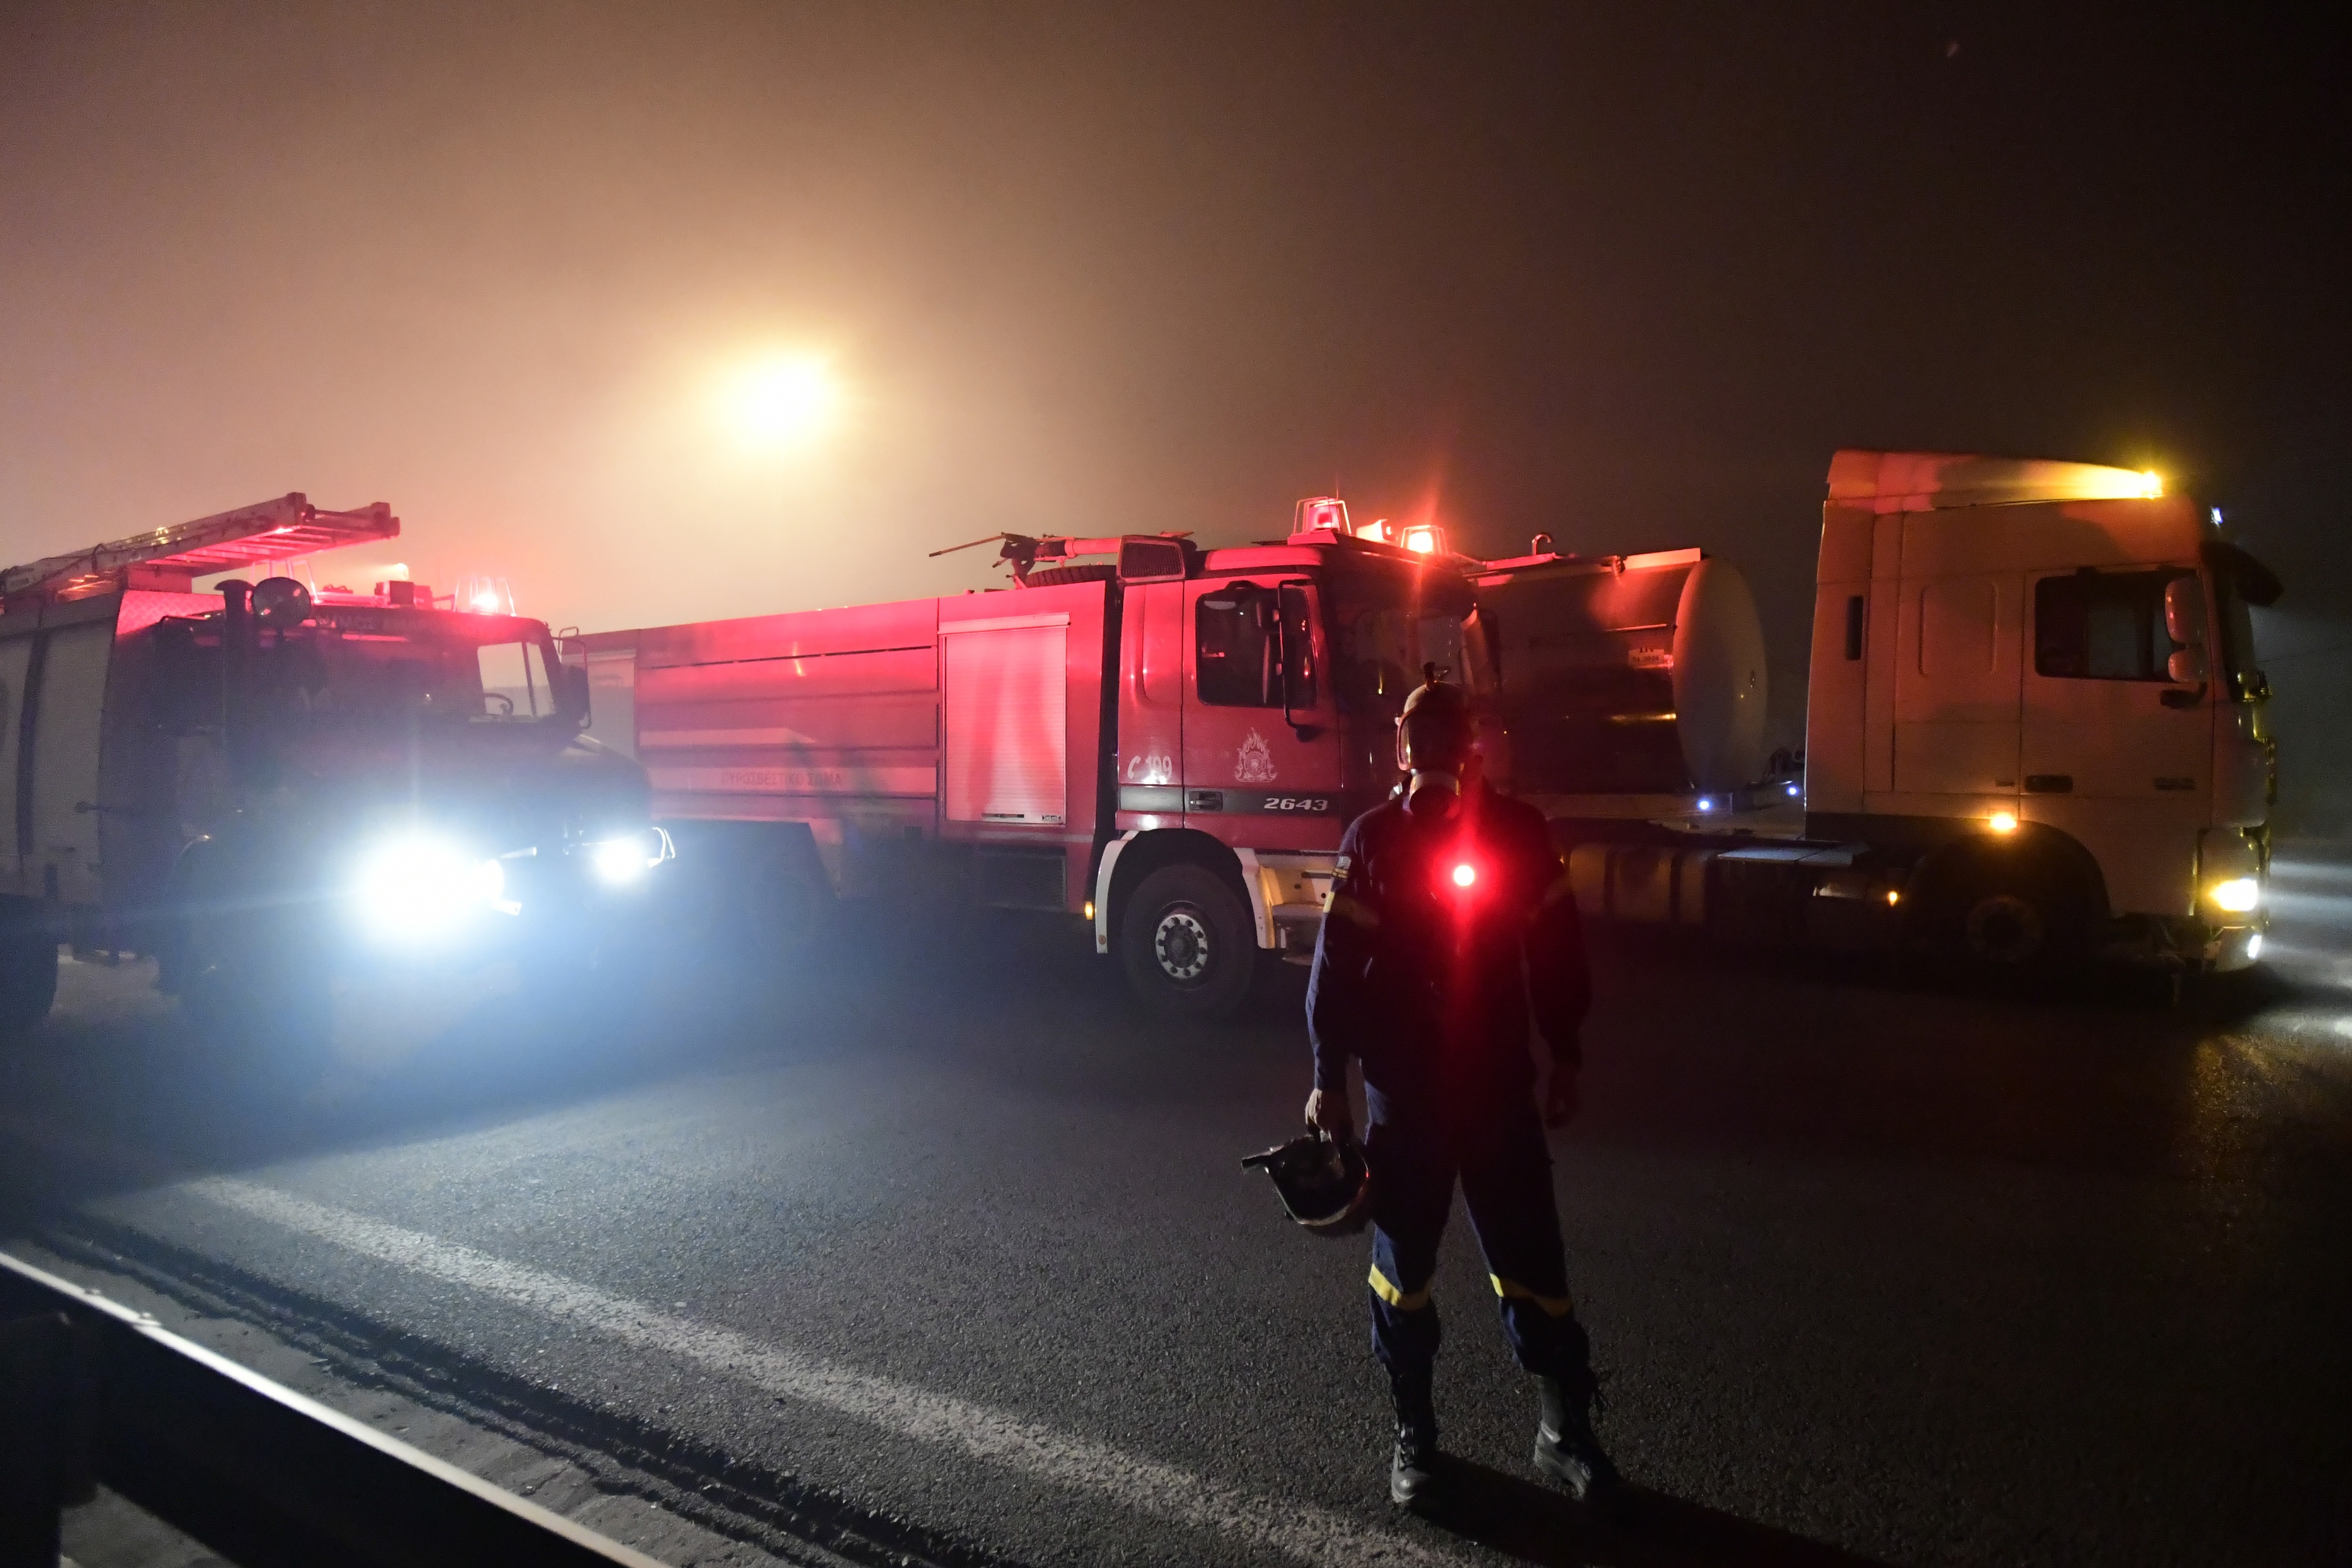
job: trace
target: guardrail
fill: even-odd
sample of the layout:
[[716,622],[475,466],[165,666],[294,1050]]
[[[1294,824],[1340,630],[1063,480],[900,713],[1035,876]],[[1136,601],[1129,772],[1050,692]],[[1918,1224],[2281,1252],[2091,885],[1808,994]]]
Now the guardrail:
[[244,1568],[428,1568],[499,1564],[500,1568],[660,1568],[649,1558],[348,1418],[162,1329],[153,1320],[0,1252],[0,1568],[57,1568],[60,1509],[101,1483]]

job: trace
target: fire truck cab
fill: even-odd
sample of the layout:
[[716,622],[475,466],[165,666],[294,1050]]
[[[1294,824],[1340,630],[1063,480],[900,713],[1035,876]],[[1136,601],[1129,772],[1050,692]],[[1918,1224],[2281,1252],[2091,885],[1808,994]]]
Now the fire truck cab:
[[1388,542],[1377,523],[1350,532],[1343,502],[1326,499],[1300,503],[1300,526],[1286,541],[1189,555],[1186,575],[1124,585],[1115,805],[1109,838],[1097,866],[1094,905],[1097,952],[1117,948],[1138,991],[1169,1003],[1179,999],[1223,936],[1192,894],[1205,870],[1243,892],[1255,946],[1310,956],[1346,824],[1386,797],[1396,783],[1394,721],[1426,661],[1466,677],[1466,639],[1477,636],[1471,587],[1432,534],[1423,549]]
[[0,1033],[26,1030],[51,1008],[61,942],[110,962],[132,953],[159,959],[158,979],[215,1041],[320,1046],[331,1037],[335,986],[362,973],[404,978],[436,965],[513,957],[566,977],[668,851],[647,816],[644,770],[583,738],[587,690],[557,659],[550,629],[486,592],[441,609],[427,588],[401,580],[365,593],[318,589],[286,574],[194,593],[196,579],[397,536],[401,525],[386,505],[329,512],[296,494],[0,572]]
[[996,536],[1014,585],[938,599],[592,635],[569,640],[564,657],[585,667],[593,696],[591,734],[647,763],[658,816],[692,858],[735,868],[734,896],[719,901],[751,927],[804,925],[829,897],[896,896],[1065,912],[1089,920],[1097,952],[1117,952],[1134,988],[1155,1006],[1191,1016],[1221,1016],[1241,1002],[1261,951],[1309,956],[1345,825],[1394,786],[1393,721],[1423,661],[1462,670],[1476,627],[1470,584],[1435,531],[1350,527],[1343,502],[1302,501],[1287,538],[1205,552],[1181,534],[1082,539]]

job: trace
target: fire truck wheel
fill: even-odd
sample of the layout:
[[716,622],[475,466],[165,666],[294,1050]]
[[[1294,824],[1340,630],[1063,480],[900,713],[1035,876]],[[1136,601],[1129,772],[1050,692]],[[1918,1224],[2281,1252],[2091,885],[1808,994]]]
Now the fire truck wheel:
[[54,1002],[58,974],[58,943],[44,932],[10,932],[0,942],[0,1034],[14,1035],[29,1027],[47,1015]]
[[191,922],[180,993],[184,1013],[211,1047],[248,1070],[276,1070],[300,1065],[324,1052],[332,1037],[332,1007],[325,959],[278,922],[216,918]]
[[741,884],[741,922],[751,954],[762,961],[799,955],[806,951],[822,932],[834,900],[813,854],[798,856],[788,847],[754,863]]
[[1161,868],[1147,876],[1129,900],[1119,930],[1122,962],[1131,987],[1157,1010],[1189,1017],[1214,1020],[1231,1015],[1248,993],[1258,956],[1249,911],[1239,896],[1211,870],[1198,865],[1180,864]]

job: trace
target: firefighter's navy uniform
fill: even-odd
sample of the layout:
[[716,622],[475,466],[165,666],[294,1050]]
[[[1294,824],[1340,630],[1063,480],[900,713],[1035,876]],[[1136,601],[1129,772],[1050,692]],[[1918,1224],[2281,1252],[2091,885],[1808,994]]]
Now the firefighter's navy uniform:
[[1530,1373],[1590,1388],[1589,1346],[1573,1311],[1528,1035],[1531,1013],[1559,1070],[1573,1071],[1591,985],[1576,908],[1563,865],[1538,812],[1473,781],[1462,794],[1431,788],[1370,811],[1348,828],[1310,980],[1308,1011],[1318,1089],[1345,1096],[1349,1058],[1361,1060],[1368,1110],[1366,1152],[1374,1182],[1371,1309],[1373,1349],[1393,1380],[1427,1384],[1440,1340],[1431,1285],[1457,1176],[1516,1357]]

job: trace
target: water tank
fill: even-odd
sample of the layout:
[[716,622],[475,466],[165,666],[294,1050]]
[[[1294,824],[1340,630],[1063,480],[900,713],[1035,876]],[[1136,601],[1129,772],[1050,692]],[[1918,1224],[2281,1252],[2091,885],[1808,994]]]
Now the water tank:
[[1757,782],[1765,759],[1766,670],[1763,637],[1751,591],[1735,565],[1687,550],[1602,559],[1553,558],[1479,576],[1478,614],[1486,657],[1484,684],[1508,735],[1509,784],[1518,795],[1647,795],[1727,791]]

